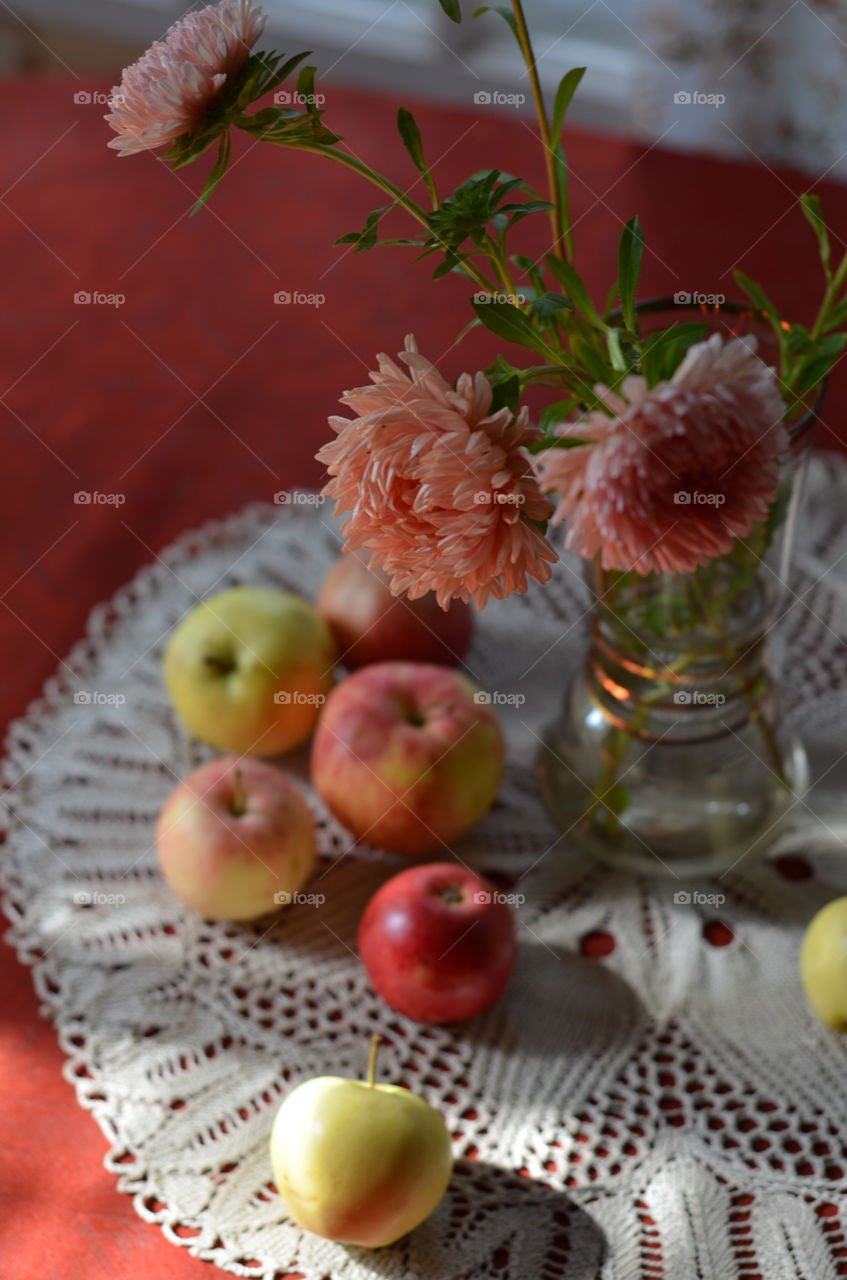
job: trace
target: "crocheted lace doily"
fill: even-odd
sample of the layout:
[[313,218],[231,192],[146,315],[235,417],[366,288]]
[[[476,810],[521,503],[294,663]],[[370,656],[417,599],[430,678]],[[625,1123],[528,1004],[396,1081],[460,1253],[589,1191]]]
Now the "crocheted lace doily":
[[[320,827],[320,908],[298,906],[259,928],[208,923],[181,908],[156,872],[154,818],[173,784],[208,754],[185,736],[169,708],[159,673],[163,639],[198,598],[236,583],[266,583],[312,595],[338,548],[338,531],[323,509],[304,503],[256,507],[187,535],[91,616],[88,635],[10,735],[4,770],[7,838],[1,864],[11,935],[68,1055],[66,1075],[111,1142],[108,1164],[142,1216],[176,1243],[240,1276],[345,1280],[558,1280],[689,1280],[832,1280],[845,1273],[843,1223],[847,1177],[847,1054],[844,1040],[817,1023],[803,1000],[796,961],[802,929],[816,908],[847,885],[842,757],[847,747],[847,463],[820,456],[814,461],[783,629],[790,657],[784,681],[788,711],[811,745],[818,787],[793,810],[794,826],[764,866],[740,864],[722,881],[698,886],[634,881],[591,866],[551,830],[532,782],[537,737],[583,647],[585,597],[574,563],[562,563],[548,587],[485,609],[466,665],[488,690],[522,690],[526,704],[501,707],[511,752],[508,778],[495,809],[456,852],[519,889],[520,960],[506,996],[483,1017],[452,1028],[421,1026],[392,1014],[374,994],[354,954],[357,920],[374,887],[406,862],[351,843],[312,796]],[[319,1074],[361,1074],[376,1029],[382,1031],[381,1078],[413,1087],[441,1110],[454,1137],[456,1168],[446,1199],[428,1221],[396,1245],[379,1251],[343,1247],[305,1233],[289,1221],[272,1181],[267,1139],[279,1099],[297,1082]],[[299,780],[307,779],[305,757],[283,761]]]

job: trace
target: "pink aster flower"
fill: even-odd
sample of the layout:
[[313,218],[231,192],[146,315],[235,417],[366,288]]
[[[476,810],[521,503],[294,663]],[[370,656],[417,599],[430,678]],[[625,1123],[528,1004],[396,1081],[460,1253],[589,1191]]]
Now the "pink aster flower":
[[194,130],[226,82],[239,72],[265,25],[265,14],[249,0],[225,0],[190,14],[180,20],[134,64],[124,71],[121,84],[112,90],[111,113],[104,117],[118,136],[107,144],[123,156],[159,148]]
[[373,385],[347,392],[341,399],[357,416],[329,419],[338,436],[317,453],[332,477],[323,491],[336,500],[336,513],[351,512],[342,530],[349,547],[371,551],[371,567],[380,567],[390,576],[392,591],[416,598],[431,590],[445,609],[452,598],[473,599],[481,608],[489,597],[499,598],[526,591],[528,577],[544,583],[557,556],[534,522],[548,519],[554,508],[540,492],[527,448],[540,434],[528,426],[525,408],[515,418],[507,407],[491,414],[492,386],[482,374],[461,374],[454,391],[408,336],[402,358],[411,377],[383,354],[378,357],[379,371],[370,374]]
[[713,557],[728,553],[736,537],[745,537],[766,512],[778,485],[777,457],[789,443],[783,424],[784,407],[775,373],[756,355],[754,338],[735,339],[725,344],[717,334],[691,348],[672,377],[649,390],[643,376],[630,376],[623,381],[621,396],[600,385],[595,390],[612,417],[597,409],[582,419],[556,427],[558,436],[593,441],[587,445],[546,450],[537,458],[541,488],[559,497],[553,524],[567,520],[566,546],[588,559],[599,553],[604,569],[647,572],[689,572]]

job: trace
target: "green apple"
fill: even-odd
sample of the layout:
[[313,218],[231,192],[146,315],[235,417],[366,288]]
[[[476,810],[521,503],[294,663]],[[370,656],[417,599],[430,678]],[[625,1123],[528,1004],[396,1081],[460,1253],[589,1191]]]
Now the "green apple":
[[375,1059],[379,1038],[374,1036],[366,1081],[337,1077],[316,1077],[296,1087],[281,1104],[273,1125],[270,1150],[276,1184],[292,1218],[307,1230],[339,1242],[373,1247],[391,1244],[421,1223],[435,1209],[447,1189],[452,1169],[451,1138],[442,1119],[422,1098],[398,1086],[374,1083]]
[[243,755],[273,756],[290,749],[309,738],[333,681],[335,642],[327,625],[310,603],[297,595],[270,588],[245,586],[229,589],[200,603],[183,618],[170,637],[164,656],[164,679],[175,710],[192,735],[218,748]]
[[807,928],[801,948],[800,965],[802,982],[808,999],[817,1016],[827,1025],[841,1031],[847,1030],[847,895],[831,901],[815,915]]

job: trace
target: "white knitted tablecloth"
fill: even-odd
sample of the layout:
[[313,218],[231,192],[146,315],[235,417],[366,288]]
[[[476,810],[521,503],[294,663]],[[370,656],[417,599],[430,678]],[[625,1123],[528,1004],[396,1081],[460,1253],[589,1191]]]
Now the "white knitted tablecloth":
[[[187,535],[92,616],[88,635],[10,735],[3,772],[6,838],[0,863],[13,940],[69,1056],[65,1072],[111,1142],[108,1165],[140,1214],[178,1244],[236,1274],[267,1279],[297,1272],[312,1280],[661,1280],[836,1280],[847,1183],[847,1041],[819,1026],[804,1003],[796,963],[801,930],[818,906],[847,886],[847,771],[841,758],[847,749],[847,465],[833,457],[815,458],[785,620],[787,706],[810,747],[819,785],[792,812],[793,825],[765,866],[741,863],[720,883],[637,882],[592,867],[552,831],[536,796],[532,770],[538,730],[555,711],[565,679],[584,647],[584,593],[573,562],[562,563],[548,587],[485,609],[466,667],[483,688],[525,695],[524,706],[501,705],[509,742],[509,775],[494,811],[456,850],[465,861],[502,877],[527,899],[517,912],[521,955],[507,994],[489,1013],[456,1028],[420,1026],[391,1013],[374,994],[354,954],[356,923],[371,892],[406,862],[351,843],[312,797],[320,823],[320,866],[312,887],[326,896],[325,906],[292,908],[268,928],[210,924],[180,907],[158,875],[152,837],[156,813],[175,782],[209,754],[186,738],[169,707],[159,674],[163,643],[173,625],[199,598],[237,583],[264,583],[313,595],[339,544],[328,510],[305,503],[256,507]],[[377,1251],[343,1247],[305,1233],[289,1221],[272,1183],[267,1140],[278,1101],[295,1083],[318,1074],[361,1074],[373,1031],[382,1031],[381,1078],[410,1085],[441,1110],[453,1135],[457,1166],[446,1198],[430,1220],[395,1246]],[[804,855],[815,877],[787,879],[787,855]],[[608,955],[586,955],[585,937],[600,932]],[[305,757],[281,762],[305,782]],[[697,894],[726,896],[718,906]]]

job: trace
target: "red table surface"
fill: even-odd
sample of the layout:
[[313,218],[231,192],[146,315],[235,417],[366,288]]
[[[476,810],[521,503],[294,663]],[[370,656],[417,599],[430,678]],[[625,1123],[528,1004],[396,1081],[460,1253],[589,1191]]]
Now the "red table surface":
[[[74,103],[79,90],[107,92],[109,84],[51,77],[0,84],[0,239],[3,273],[0,351],[0,409],[4,429],[0,607],[0,722],[19,716],[81,633],[88,613],[183,530],[292,485],[316,485],[322,473],[313,456],[342,389],[364,382],[377,351],[397,352],[409,330],[448,376],[485,365],[494,355],[494,337],[477,330],[455,351],[451,341],[468,317],[468,286],[456,277],[432,284],[429,264],[411,265],[408,249],[385,249],[359,257],[331,244],[383,200],[352,173],[319,159],[239,142],[236,165],[206,211],[188,217],[206,162],[175,175],[149,155],[121,160],[108,150],[102,107]],[[741,262],[792,319],[810,320],[821,289],[813,237],[793,202],[812,180],[752,163],[729,163],[579,132],[568,145],[579,265],[591,288],[604,297],[611,282],[622,222],[637,210],[647,237],[641,296],[696,290],[733,295],[732,267]],[[4,1280],[190,1277],[210,1272],[138,1218],[102,1165],[106,1142],[60,1075],[62,1059],[51,1026],[39,1017],[29,975],[5,946],[0,957],[0,1248]],[[495,164],[542,187],[543,166],[526,121],[513,117],[412,104],[442,188]],[[415,175],[393,129],[396,104],[363,92],[334,92],[330,119],[358,153],[411,187]],[[847,379],[835,373],[818,435],[819,445],[844,449]],[[835,233],[847,234],[847,189],[823,182],[818,187]],[[78,290],[126,295],[121,307],[74,305]],[[78,490],[124,494],[123,505],[74,505]],[[325,295],[324,305],[274,305],[279,290]],[[546,225],[524,226],[524,251],[546,248]]]

